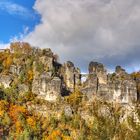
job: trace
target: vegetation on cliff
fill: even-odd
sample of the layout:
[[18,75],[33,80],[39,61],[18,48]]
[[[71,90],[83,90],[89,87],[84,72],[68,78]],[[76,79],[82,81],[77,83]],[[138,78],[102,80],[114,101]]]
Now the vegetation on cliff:
[[[139,103],[136,103],[131,106],[127,105],[125,107],[117,103],[113,104],[108,102],[96,99],[91,101],[83,94],[79,91],[79,87],[75,87],[73,92],[69,93],[62,97],[57,98],[56,102],[49,102],[42,98],[38,98],[36,94],[32,92],[32,84],[42,73],[46,76],[44,73],[51,74],[51,79],[59,75],[60,80],[62,77],[60,75],[59,63],[57,63],[58,56],[53,54],[50,50],[45,50],[45,49],[41,51],[37,48],[33,48],[27,43],[22,43],[19,42],[11,44],[10,49],[0,52],[0,80],[2,76],[3,77],[0,83],[0,139],[17,140],[124,140],[122,139],[131,140],[140,140],[140,108]],[[135,79],[135,80],[139,78],[139,74],[134,72],[131,76]],[[45,58],[44,55],[47,55],[48,59]],[[47,74],[49,83],[50,78]],[[52,68],[52,64],[56,66]]]

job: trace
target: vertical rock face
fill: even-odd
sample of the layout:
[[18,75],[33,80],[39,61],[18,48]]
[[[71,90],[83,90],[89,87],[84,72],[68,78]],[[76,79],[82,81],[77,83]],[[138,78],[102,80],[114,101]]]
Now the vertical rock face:
[[81,81],[80,78],[80,70],[77,68],[75,68],[73,63],[69,61],[63,65],[61,69],[61,74],[63,78],[64,82],[65,83],[67,88],[69,89],[67,90],[73,91],[73,90],[77,84],[78,85],[79,85]]
[[88,75],[88,76],[86,80],[83,84],[83,86],[81,92],[85,94],[86,94],[86,95],[90,101],[92,98],[92,97],[96,95],[98,87],[97,88],[98,84],[97,86],[98,80],[96,74],[92,74]]
[[107,94],[108,90],[107,79],[107,72],[103,64],[96,62],[90,62],[89,67],[89,74],[94,74],[97,79],[97,84],[96,82],[97,87],[96,88],[96,92],[97,96],[106,98],[109,98],[105,96],[109,96]]
[[107,74],[106,70],[102,64],[100,63],[95,62],[91,62],[89,65],[89,75],[86,81],[82,90],[82,92],[87,93],[85,94],[89,97],[87,98],[92,98],[94,94],[95,95],[98,97],[107,101],[113,101],[121,103],[130,103],[137,100],[137,95],[136,82],[131,78],[129,74],[126,73],[124,69],[119,66],[116,67],[116,70],[114,74]]
[[105,69],[103,64],[96,62],[90,62],[89,67],[89,74],[96,74],[98,79],[99,84],[107,84],[107,73],[106,69]]
[[52,70],[53,68],[53,58],[51,57],[45,56],[43,56],[39,58],[40,62],[42,62],[43,66],[44,64],[48,70]]
[[[50,101],[56,101],[57,99],[61,94],[61,80],[57,77],[52,78],[54,79],[49,80],[45,78],[41,79],[41,83],[40,94],[39,96],[43,96],[43,98],[47,100]],[[44,97],[45,95],[45,98]]]
[[136,77],[135,79],[137,87],[137,96],[139,102],[140,100],[140,77]]
[[[40,54],[39,56],[40,56],[38,60],[34,61],[33,66],[33,70],[34,76],[32,84],[32,92],[36,94],[41,98],[50,101],[56,101],[57,99],[61,94],[61,83],[62,83],[60,78],[58,77],[54,77],[53,74],[53,68],[54,70],[53,61],[53,54],[50,49],[45,49],[41,51],[40,50],[36,50],[35,53]],[[44,72],[41,71],[41,74],[38,70],[38,65],[41,64],[43,65],[43,70]]]
[[47,73],[45,73],[43,74],[37,78],[33,80],[32,88],[32,92],[37,94],[40,98],[50,101],[56,101],[57,99],[61,94],[61,79],[58,77],[52,77]]
[[[112,74],[107,74],[107,70],[103,64],[96,62],[90,62],[88,69],[90,74],[86,74],[86,78],[85,82],[81,81],[81,76],[83,76],[80,71],[80,69],[76,68],[72,62],[68,61],[62,65],[58,63],[56,57],[50,49],[41,49],[33,48],[29,55],[26,53],[22,53],[23,56],[13,58],[13,62],[10,66],[10,68],[5,71],[7,75],[4,75],[3,71],[3,67],[1,68],[0,77],[0,86],[7,88],[14,84],[18,87],[19,93],[23,93],[32,90],[33,93],[38,95],[39,97],[49,101],[56,101],[59,96],[63,96],[68,95],[76,89],[81,90],[88,98],[90,101],[95,96],[102,99],[113,102],[111,101],[122,103],[130,103],[137,100],[137,91],[140,86],[140,78],[134,81],[131,77],[121,66],[117,66],[115,72]],[[30,83],[27,86],[27,80]],[[139,99],[140,97],[140,88],[139,90]],[[30,84],[32,85],[30,88]],[[137,86],[136,84],[137,81]]]
[[117,102],[124,103],[129,103],[137,100],[137,95],[136,82],[132,79],[130,75],[126,73],[124,69],[123,69],[119,66],[117,66],[116,69],[115,73],[110,76],[109,79],[109,91],[111,91],[110,94],[112,91],[113,95],[113,100]]

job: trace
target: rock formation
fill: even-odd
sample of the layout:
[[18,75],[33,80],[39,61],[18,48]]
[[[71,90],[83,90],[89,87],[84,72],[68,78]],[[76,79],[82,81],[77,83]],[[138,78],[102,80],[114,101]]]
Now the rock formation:
[[0,75],[0,86],[4,86],[4,88],[9,88],[12,82],[12,80],[13,80],[11,75]]
[[61,74],[63,78],[63,80],[65,84],[67,89],[71,91],[72,91],[77,87],[75,86],[79,86],[81,82],[80,71],[80,69],[76,68],[75,67],[73,63],[69,61],[68,60],[66,64],[65,62],[61,69]]
[[[123,69],[119,66],[116,67],[116,69],[115,73],[111,74],[107,74],[107,73],[104,67],[101,63],[93,62],[92,61],[89,65],[89,75],[87,79],[84,84],[84,86],[82,90],[87,96],[90,100],[93,96],[103,99],[107,101],[112,101],[120,103],[132,103],[132,102],[137,100],[137,95],[136,82],[132,79],[130,75],[126,73],[124,69]],[[89,95],[90,93],[90,97]]]
[[[32,48],[32,52],[28,54],[24,54],[17,58],[13,58],[13,62],[9,68],[9,73],[5,76],[1,71],[0,78],[0,85],[6,88],[10,87],[11,83],[14,81],[20,80],[17,87],[21,93],[31,91],[39,97],[49,101],[56,101],[60,97],[66,95],[64,92],[67,91],[69,94],[77,89],[79,90],[91,100],[95,97],[108,101],[112,102],[125,103],[131,103],[137,100],[137,87],[136,83],[133,79],[121,66],[117,66],[115,72],[112,74],[108,74],[106,69],[104,65],[100,63],[96,62],[89,62],[89,74],[86,75],[87,79],[83,82],[81,79],[83,75],[81,74],[80,69],[75,67],[73,63],[69,61],[61,65],[55,60],[53,52],[49,49],[44,49]],[[30,83],[27,86],[27,80]]]

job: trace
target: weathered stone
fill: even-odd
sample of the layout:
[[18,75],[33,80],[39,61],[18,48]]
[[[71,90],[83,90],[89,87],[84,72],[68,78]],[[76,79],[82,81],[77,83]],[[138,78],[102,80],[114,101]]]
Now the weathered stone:
[[48,74],[50,73],[45,73],[47,74],[43,74],[39,77],[35,77],[37,78],[33,80],[32,88],[32,92],[38,95],[39,97],[49,101],[56,101],[57,99],[61,94],[61,79],[58,77],[52,77]]
[[93,96],[95,96],[97,92],[97,76],[94,74],[90,74],[87,79],[83,84],[83,87],[81,91],[83,93],[87,96],[89,100],[92,100]]
[[11,65],[10,67],[10,71],[12,74],[16,74],[19,75],[21,71],[21,66]]
[[89,71],[90,75],[91,73],[95,73],[104,72],[104,65],[100,63],[91,61],[89,64]]
[[71,117],[73,114],[72,108],[68,105],[64,107],[64,111],[65,115]]
[[[56,57],[50,49],[41,49],[33,48],[32,52],[27,56],[23,52],[21,57],[13,57],[13,65],[11,65],[9,71],[3,71],[3,66],[1,66],[0,84],[6,88],[12,86],[12,80],[15,85],[20,81],[21,82],[25,82],[29,78],[27,73],[32,69],[33,71],[33,82],[32,80],[32,76],[30,82],[32,82],[32,92],[36,94],[40,97],[46,100],[51,101],[55,101],[60,95],[65,96],[70,94],[74,89],[78,89],[82,91],[85,96],[83,97],[88,97],[89,100],[94,99],[95,96],[101,99],[112,102],[116,102],[124,104],[132,103],[132,102],[137,100],[138,96],[140,99],[140,90],[137,96],[137,90],[140,86],[140,80],[136,79],[135,78],[135,82],[131,77],[121,66],[116,66],[115,73],[111,74],[107,74],[107,71],[103,64],[96,62],[90,62],[89,67],[89,72],[85,81],[81,81],[81,75],[80,69],[76,68],[72,62],[68,61],[62,65],[58,63]],[[16,86],[19,88],[19,93],[28,92],[30,87],[22,83]],[[13,74],[13,76],[9,75],[2,75],[3,72]],[[25,78],[23,77],[25,73]],[[136,84],[137,81],[137,86]]]
[[42,55],[45,56],[49,57],[53,57],[53,53],[50,48],[46,48],[42,50]]
[[136,82],[132,79],[130,75],[126,73],[124,69],[119,66],[116,67],[116,69],[115,73],[106,75],[108,74],[107,73],[104,67],[101,63],[93,62],[92,61],[89,65],[89,76],[85,82],[83,84],[83,88],[80,90],[85,94],[86,94],[89,99],[92,99],[93,96],[95,96],[102,99],[106,101],[116,102],[124,104],[128,103],[132,103],[132,102],[137,100],[137,95]]
[[123,75],[127,74],[125,70],[126,69],[124,69],[120,66],[116,66],[115,73],[118,75]]
[[39,58],[40,61],[43,65],[44,63],[45,68],[46,66],[48,70],[52,70],[53,68],[53,58],[51,57],[45,56],[43,56]]
[[90,99],[94,96],[104,97],[105,98],[104,96],[107,96],[108,87],[107,84],[107,75],[106,71],[104,67],[101,63],[94,62],[90,62],[89,67],[89,75],[86,81],[85,83],[84,81],[84,89],[83,87],[82,92],[87,93],[87,97]]
[[34,77],[32,84],[32,92],[37,95],[38,93],[39,95],[40,82],[40,78],[38,77]]
[[74,88],[79,85],[81,81],[80,76],[80,70],[77,68],[75,68],[73,63],[69,61],[63,65],[61,69],[61,74],[65,83],[67,88],[71,91],[73,91]]
[[135,79],[137,87],[137,100],[140,101],[140,78],[136,78],[138,79]]
[[11,83],[12,83],[13,79],[12,80],[12,76],[8,75],[0,75],[0,85],[3,86],[5,87],[3,88],[9,88]]
[[99,85],[100,84],[107,84],[107,73],[106,69],[105,69],[103,64],[96,62],[90,62],[89,67],[89,74],[93,74],[92,73],[97,75]]
[[23,93],[23,94],[28,92],[29,90],[29,86],[25,84],[20,84],[19,83],[18,88],[19,93]]
[[33,48],[32,54],[33,52],[34,55],[41,56],[45,56],[52,57],[53,55],[53,53],[50,48],[41,49],[39,48]]
[[108,82],[109,88],[108,86],[109,91],[110,92],[108,93],[113,95],[112,101],[113,101],[121,103],[132,103],[132,102],[137,100],[137,95],[136,82],[132,79],[130,75],[126,73],[124,69],[122,69],[119,65],[116,69],[116,73],[114,75],[113,73],[111,78],[111,75],[108,77]]
[[47,81],[46,79],[46,81],[42,81],[41,86],[42,84],[42,88],[40,90],[40,95],[42,96],[43,95],[44,96],[45,94],[45,98],[43,98],[49,101],[56,101],[57,99],[61,94],[61,81],[58,77],[54,77],[51,81]]

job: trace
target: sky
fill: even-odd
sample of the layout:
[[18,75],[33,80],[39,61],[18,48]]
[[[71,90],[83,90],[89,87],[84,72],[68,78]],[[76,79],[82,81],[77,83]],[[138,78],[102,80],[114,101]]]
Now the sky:
[[140,70],[140,0],[21,0],[0,0],[0,48],[6,47],[11,41],[19,40],[29,42],[33,46],[44,48],[51,48],[53,52],[57,53],[60,57],[60,60],[62,63],[69,60],[73,62],[76,66],[80,67],[83,72],[86,72],[88,65],[90,61],[95,61],[103,63],[109,71],[113,71],[116,65],[120,65],[125,68],[128,72]]

